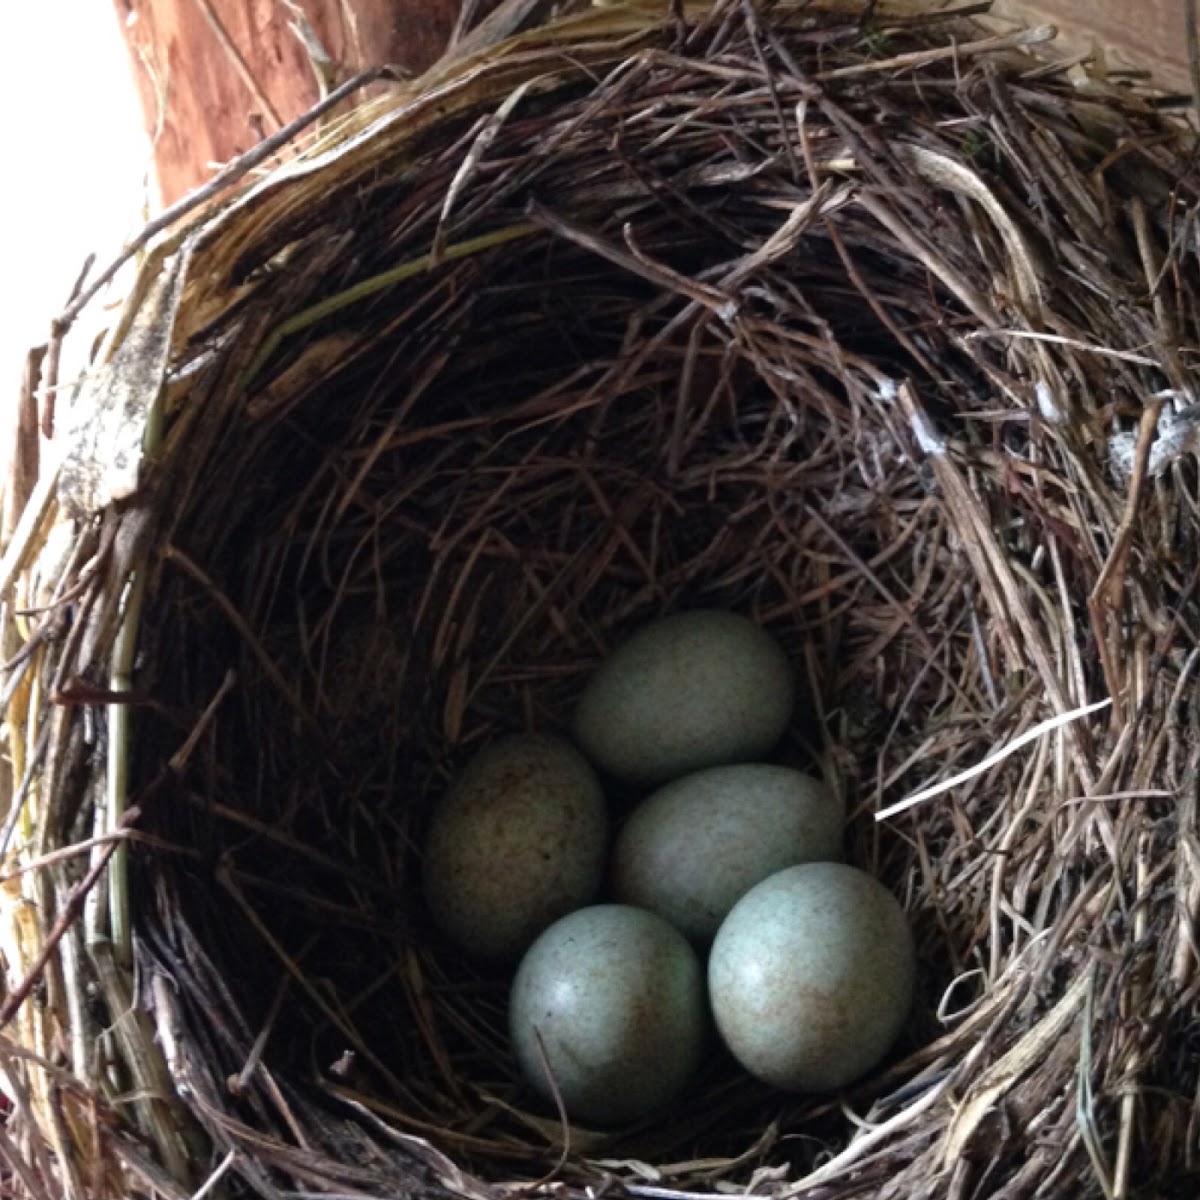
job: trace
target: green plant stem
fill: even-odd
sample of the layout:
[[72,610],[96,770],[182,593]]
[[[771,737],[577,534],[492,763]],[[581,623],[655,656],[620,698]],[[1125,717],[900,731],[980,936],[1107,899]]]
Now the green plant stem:
[[531,223],[522,223],[446,246],[438,256],[426,254],[359,282],[353,286],[297,313],[280,324],[269,334],[248,370],[248,382],[253,380],[284,339],[359,301],[414,277],[441,263],[467,257],[539,232],[539,227]]

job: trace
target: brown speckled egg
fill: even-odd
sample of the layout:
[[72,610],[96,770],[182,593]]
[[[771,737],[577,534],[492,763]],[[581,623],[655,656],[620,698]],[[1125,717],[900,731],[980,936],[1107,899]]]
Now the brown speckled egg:
[[592,901],[601,883],[609,831],[602,788],[587,761],[567,741],[553,736],[517,734],[501,738],[476,755],[433,810],[424,848],[423,879],[426,902],[434,922],[448,938],[474,957],[495,961],[514,961],[546,927],[565,914]]
[[751,889],[734,907],[716,934],[709,961],[709,994],[718,1031],[740,1064],[762,1081],[789,1090],[821,1092],[837,1089],[863,1076],[884,1057],[905,1024],[913,1001],[915,969],[913,940],[901,905],[875,878],[843,863],[809,863],[782,870]]
[[652,913],[623,905],[597,905],[574,912],[547,929],[532,946],[516,971],[510,1002],[510,1033],[519,1065],[527,1080],[549,1101],[557,1092],[572,1120],[603,1125],[632,1121],[660,1109],[680,1093],[702,1060],[709,1024],[702,969],[693,948],[674,928]]

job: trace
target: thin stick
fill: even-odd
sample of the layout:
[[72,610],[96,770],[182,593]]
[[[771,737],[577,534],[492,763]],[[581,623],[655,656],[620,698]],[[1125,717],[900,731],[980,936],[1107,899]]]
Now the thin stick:
[[[108,709],[109,741],[106,778],[106,796],[109,832],[114,833],[123,826],[128,798],[128,765],[131,734],[130,721],[132,706],[127,703],[112,703]],[[133,688],[133,667],[139,634],[145,572],[139,569],[128,586],[120,627],[114,648],[109,686],[114,694],[129,694]],[[118,962],[127,967],[132,964],[132,939],[128,885],[128,849],[122,840],[105,850],[105,859],[112,857],[112,869],[108,876],[109,908],[112,941]]]
[[324,99],[248,152],[229,163],[206,184],[185,196],[145,226],[122,250],[116,257],[67,308],[58,320],[64,327],[70,325],[90,302],[130,259],[162,232],[218,195],[271,157],[286,144],[356,91],[374,82],[398,78],[392,68],[384,66],[364,71],[333,91]]
[[[0,1123],[0,1153],[5,1161],[18,1176],[32,1200],[50,1200],[49,1193],[44,1190],[37,1173],[26,1162],[15,1144]],[[36,1129],[32,1136],[38,1137]]]
[[[96,861],[84,876],[72,887],[52,928],[25,977],[9,992],[0,1008],[0,1027],[9,1024],[36,984],[58,944],[70,929],[82,908],[88,894],[105,869],[111,856],[122,842],[109,842],[101,852]],[[135,806],[127,809],[123,817],[123,827],[132,826],[140,816],[140,810]]]
[[812,77],[819,82],[925,65],[938,61],[963,56],[997,52],[1009,49],[1022,49],[1046,43],[1057,36],[1057,29],[1051,25],[1042,25],[1010,34],[999,35],[934,50],[922,50],[863,63],[858,63],[817,73]]
[[117,840],[131,841],[168,853],[177,853],[194,858],[201,857],[198,851],[134,829],[124,829],[94,836],[45,853],[5,874],[0,876],[0,884],[6,883],[37,870],[78,856],[91,850]]
[[538,227],[530,223],[522,223],[450,245],[441,250],[436,260],[433,253],[422,255],[369,278],[294,315],[274,329],[266,339],[247,372],[248,382],[253,380],[284,338],[336,313],[351,305],[428,271],[440,262],[447,262],[470,256],[527,236],[537,231]]
[[[1113,1170],[1113,1200],[1127,1200],[1133,1163],[1138,1109],[1139,1088],[1136,1081],[1144,1068],[1140,1060],[1132,1063],[1131,1079],[1127,1080],[1121,1100],[1118,1128],[1118,1141]],[[1134,908],[1134,939],[1137,944],[1144,944],[1149,928],[1151,859],[1154,852],[1149,835],[1144,833],[1139,840],[1136,855],[1136,900]],[[1142,1011],[1145,992],[1145,979],[1136,971],[1130,981],[1128,999],[1130,1012]]]
[[876,813],[875,820],[882,821],[896,815],[961,784],[989,769],[1033,741],[1080,718],[1110,706],[1113,701],[1109,698],[1051,717],[1035,726],[1016,738],[1006,746],[989,755],[980,762],[948,779],[925,789]]
[[220,1182],[236,1161],[238,1152],[234,1150],[229,1150],[221,1162],[212,1172],[202,1186],[194,1192],[190,1200],[205,1200],[215,1192]]
[[968,342],[989,339],[1022,339],[1042,342],[1148,367],[1159,367],[1159,360],[1134,352],[1090,344],[1079,339],[1060,335],[1028,330],[1008,329],[983,329],[967,333],[963,340]]
[[1093,1066],[1092,1031],[1095,1020],[1095,970],[1088,973],[1080,1041],[1078,1069],[1076,1076],[1075,1103],[1076,1124],[1093,1168],[1093,1172],[1106,1200],[1114,1200],[1114,1193],[1109,1170],[1096,1120],[1096,1107],[1092,1079]]

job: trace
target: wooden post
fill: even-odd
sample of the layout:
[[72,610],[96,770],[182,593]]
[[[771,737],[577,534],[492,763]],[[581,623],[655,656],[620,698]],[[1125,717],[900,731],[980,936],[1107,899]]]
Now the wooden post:
[[460,0],[254,0],[115,0],[141,97],[147,127],[156,138],[155,156],[161,200],[167,205],[212,176],[213,171],[309,108],[319,97],[317,74],[295,26],[305,21],[339,71],[338,82],[369,66],[392,64],[416,73],[431,64],[445,49],[459,15]]
[[1150,73],[1158,87],[1190,95],[1192,88],[1187,35],[1192,0],[995,0],[993,13],[1002,17],[1011,17],[1026,24],[1053,23],[1059,30],[1060,52],[1100,54],[1108,70],[1136,69]]

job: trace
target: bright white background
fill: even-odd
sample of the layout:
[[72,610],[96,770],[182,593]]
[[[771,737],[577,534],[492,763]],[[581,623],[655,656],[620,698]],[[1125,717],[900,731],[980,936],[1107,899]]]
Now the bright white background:
[[150,154],[116,12],[111,0],[13,0],[5,6],[5,41],[0,78],[0,422],[0,463],[10,436],[13,408],[27,346],[45,339],[50,321],[63,305],[87,253],[95,250],[99,261],[108,261],[127,237],[141,226]]

